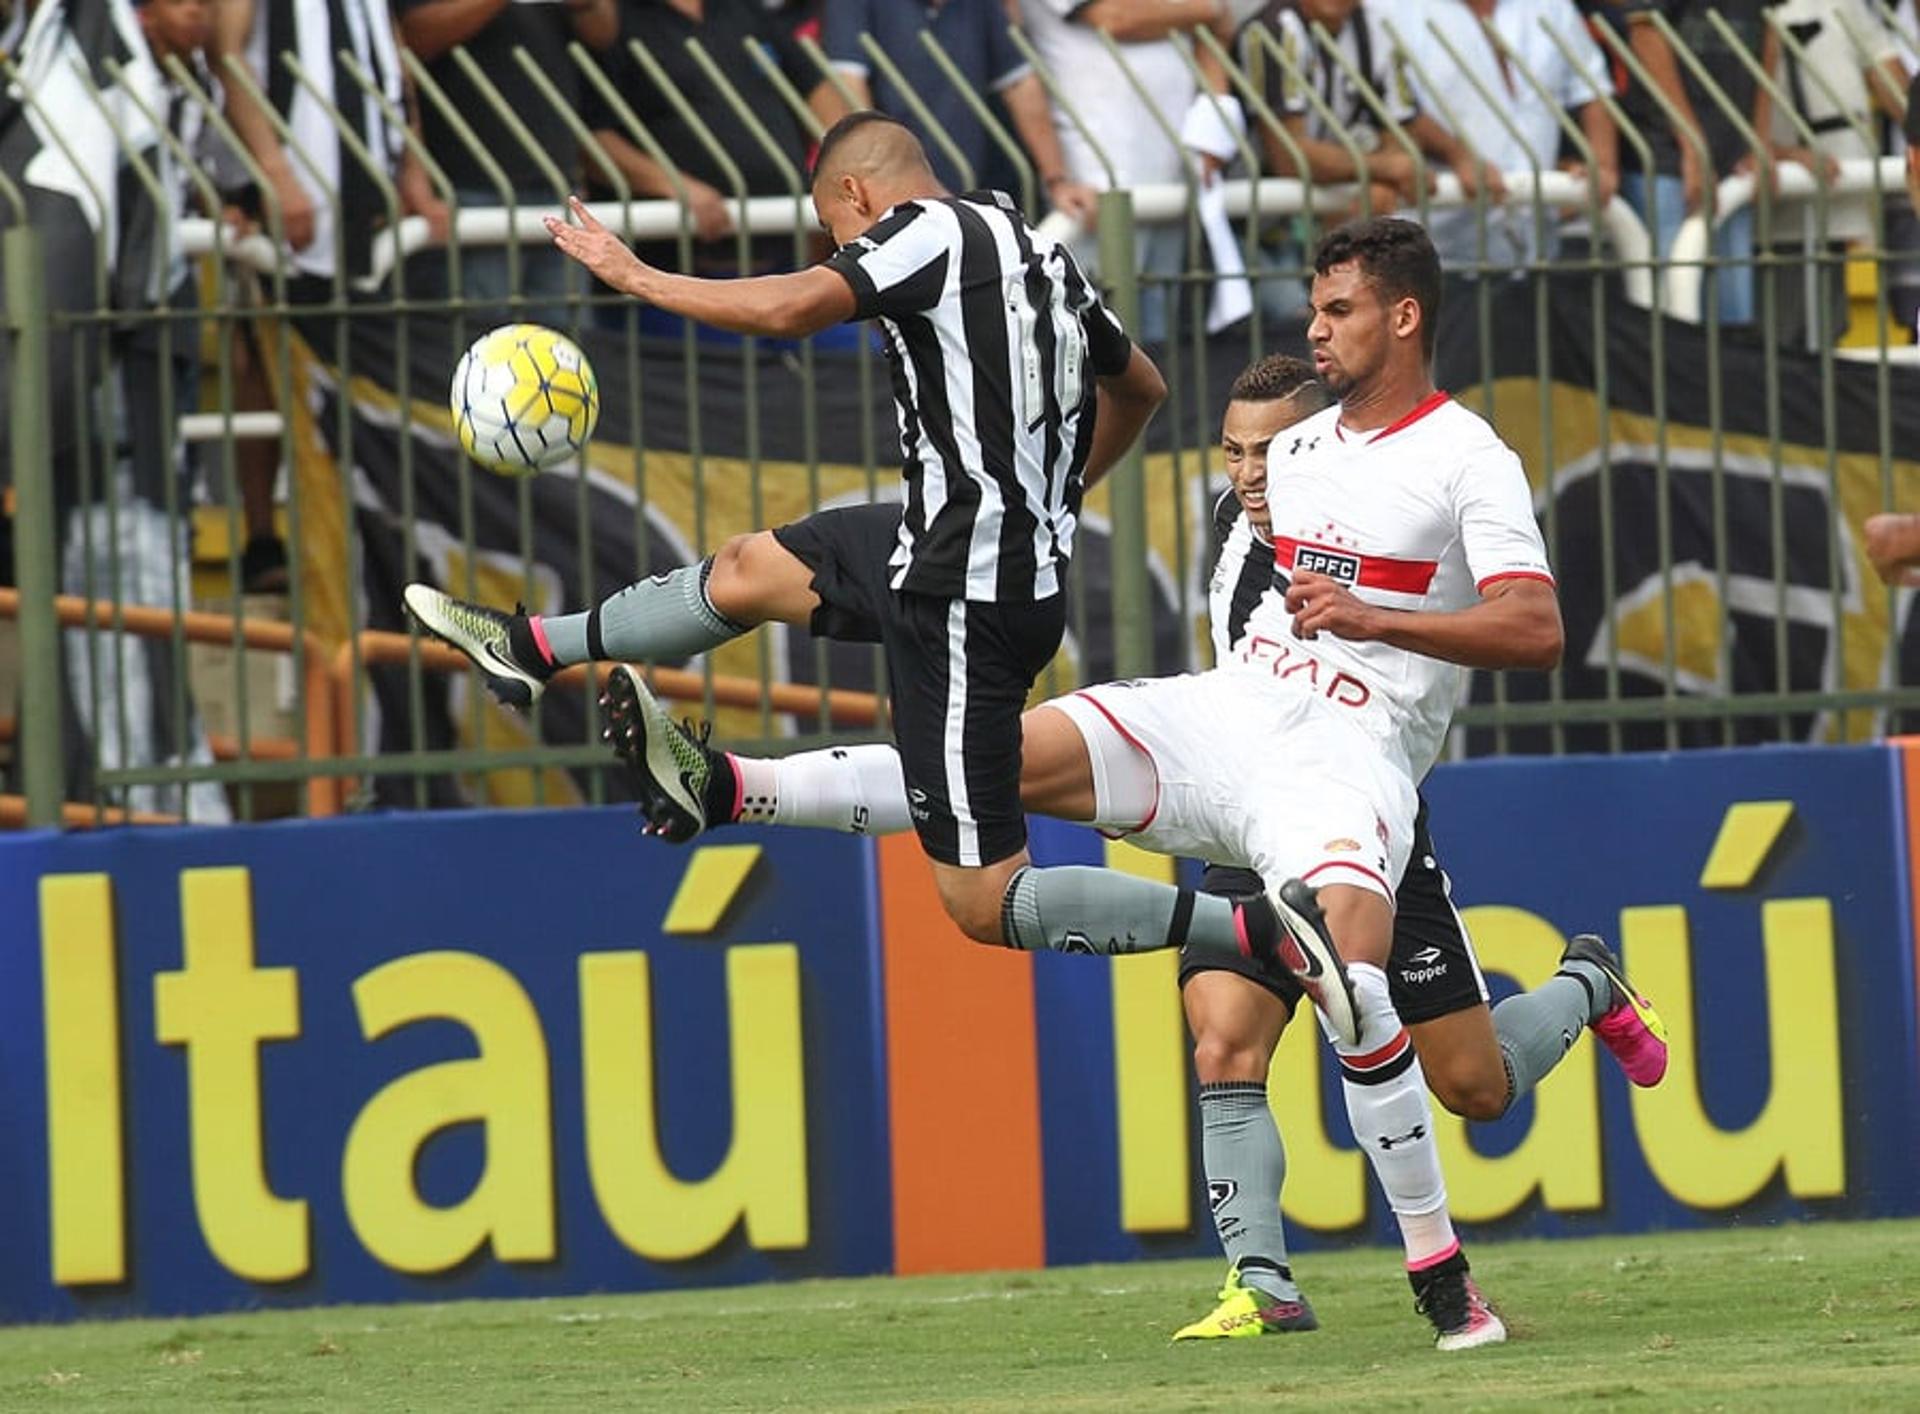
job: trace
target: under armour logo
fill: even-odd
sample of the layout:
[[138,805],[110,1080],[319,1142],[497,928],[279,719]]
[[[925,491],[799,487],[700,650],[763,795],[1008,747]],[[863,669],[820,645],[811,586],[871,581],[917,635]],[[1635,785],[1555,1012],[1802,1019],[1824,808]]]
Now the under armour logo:
[[1289,450],[1289,455],[1299,455],[1303,450],[1310,451],[1317,448],[1320,438],[1316,436],[1311,439],[1296,437],[1293,441]]
[[1419,1141],[1427,1136],[1424,1125],[1416,1124],[1408,1133],[1397,1137],[1384,1135],[1377,1142],[1384,1151],[1391,1151],[1395,1147]]

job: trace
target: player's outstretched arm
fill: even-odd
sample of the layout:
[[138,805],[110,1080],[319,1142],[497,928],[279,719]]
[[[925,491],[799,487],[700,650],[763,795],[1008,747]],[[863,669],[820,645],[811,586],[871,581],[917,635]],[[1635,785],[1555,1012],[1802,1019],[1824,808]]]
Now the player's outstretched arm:
[[1089,488],[1098,483],[1139,437],[1167,395],[1166,384],[1155,363],[1135,344],[1125,369],[1117,375],[1096,378],[1097,407],[1095,432],[1083,472],[1083,484]]
[[1531,578],[1502,579],[1489,583],[1480,602],[1464,610],[1441,612],[1395,610],[1363,601],[1331,577],[1307,571],[1295,571],[1285,597],[1296,636],[1310,639],[1323,632],[1351,640],[1381,641],[1406,650],[1474,668],[1550,670],[1558,665],[1565,640],[1555,589],[1543,580]]
[[550,216],[545,221],[556,246],[613,288],[681,316],[734,333],[783,337],[806,337],[854,317],[854,292],[844,277],[823,265],[791,273],[733,279],[711,279],[678,275],[646,265],[619,237],[599,223],[576,196],[568,202],[575,225]]

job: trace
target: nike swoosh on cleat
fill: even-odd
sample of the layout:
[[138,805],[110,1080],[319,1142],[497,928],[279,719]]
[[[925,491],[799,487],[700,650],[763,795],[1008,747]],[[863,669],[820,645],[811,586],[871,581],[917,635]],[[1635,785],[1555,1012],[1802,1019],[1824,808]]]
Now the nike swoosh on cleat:
[[488,640],[481,645],[482,653],[494,663],[500,666],[506,673],[517,678],[523,675],[523,670],[509,658],[502,653],[495,642]]
[[701,792],[696,789],[688,772],[683,770],[678,773],[678,781],[681,788],[689,800],[699,801]]

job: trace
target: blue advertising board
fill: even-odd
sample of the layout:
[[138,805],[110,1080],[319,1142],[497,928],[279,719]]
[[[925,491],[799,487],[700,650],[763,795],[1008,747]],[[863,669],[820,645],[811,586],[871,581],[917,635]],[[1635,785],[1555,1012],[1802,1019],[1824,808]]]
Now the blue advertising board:
[[[864,839],[768,829],[729,831],[689,852],[636,838],[628,811],[612,809],[375,817],[226,829],[145,829],[0,839],[0,904],[15,923],[0,950],[0,1319],[684,1286],[964,1265],[970,1248],[936,1241],[980,1207],[982,1228],[1036,1234],[991,1249],[995,1263],[1213,1254],[1172,958],[1014,957],[947,991],[941,949],[970,949],[932,909],[918,856]],[[1920,1211],[1920,1068],[1903,752],[1884,746],[1477,763],[1439,768],[1428,783],[1434,833],[1496,999],[1551,972],[1569,935],[1603,932],[1666,1015],[1674,1045],[1666,1084],[1633,1092],[1598,1048],[1580,1043],[1535,1095],[1494,1126],[1436,1116],[1454,1213],[1472,1235],[1586,1233]],[[1392,1240],[1313,1026],[1294,1024],[1276,1061],[1270,1095],[1289,1147],[1286,1211],[1300,1245]],[[1032,1048],[994,1070],[996,1113],[1033,1115],[937,1144],[941,1096],[905,1041],[932,1026],[953,1048],[946,1097],[986,1078],[965,1072],[967,1036],[1031,1031]],[[1075,827],[1035,822],[1035,858],[1172,870]]]

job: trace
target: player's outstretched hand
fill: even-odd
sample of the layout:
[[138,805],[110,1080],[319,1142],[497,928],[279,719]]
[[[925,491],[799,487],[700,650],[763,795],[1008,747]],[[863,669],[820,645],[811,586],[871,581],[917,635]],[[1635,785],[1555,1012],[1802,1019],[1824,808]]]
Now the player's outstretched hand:
[[1296,637],[1313,640],[1322,630],[1340,638],[1359,640],[1373,638],[1374,608],[1360,600],[1335,579],[1312,571],[1295,570],[1284,599],[1287,609],[1293,616],[1293,631]]
[[572,224],[551,215],[544,220],[556,247],[614,288],[630,294],[638,294],[637,279],[648,267],[612,232],[595,219],[578,197],[569,197],[569,211],[573,219]]

